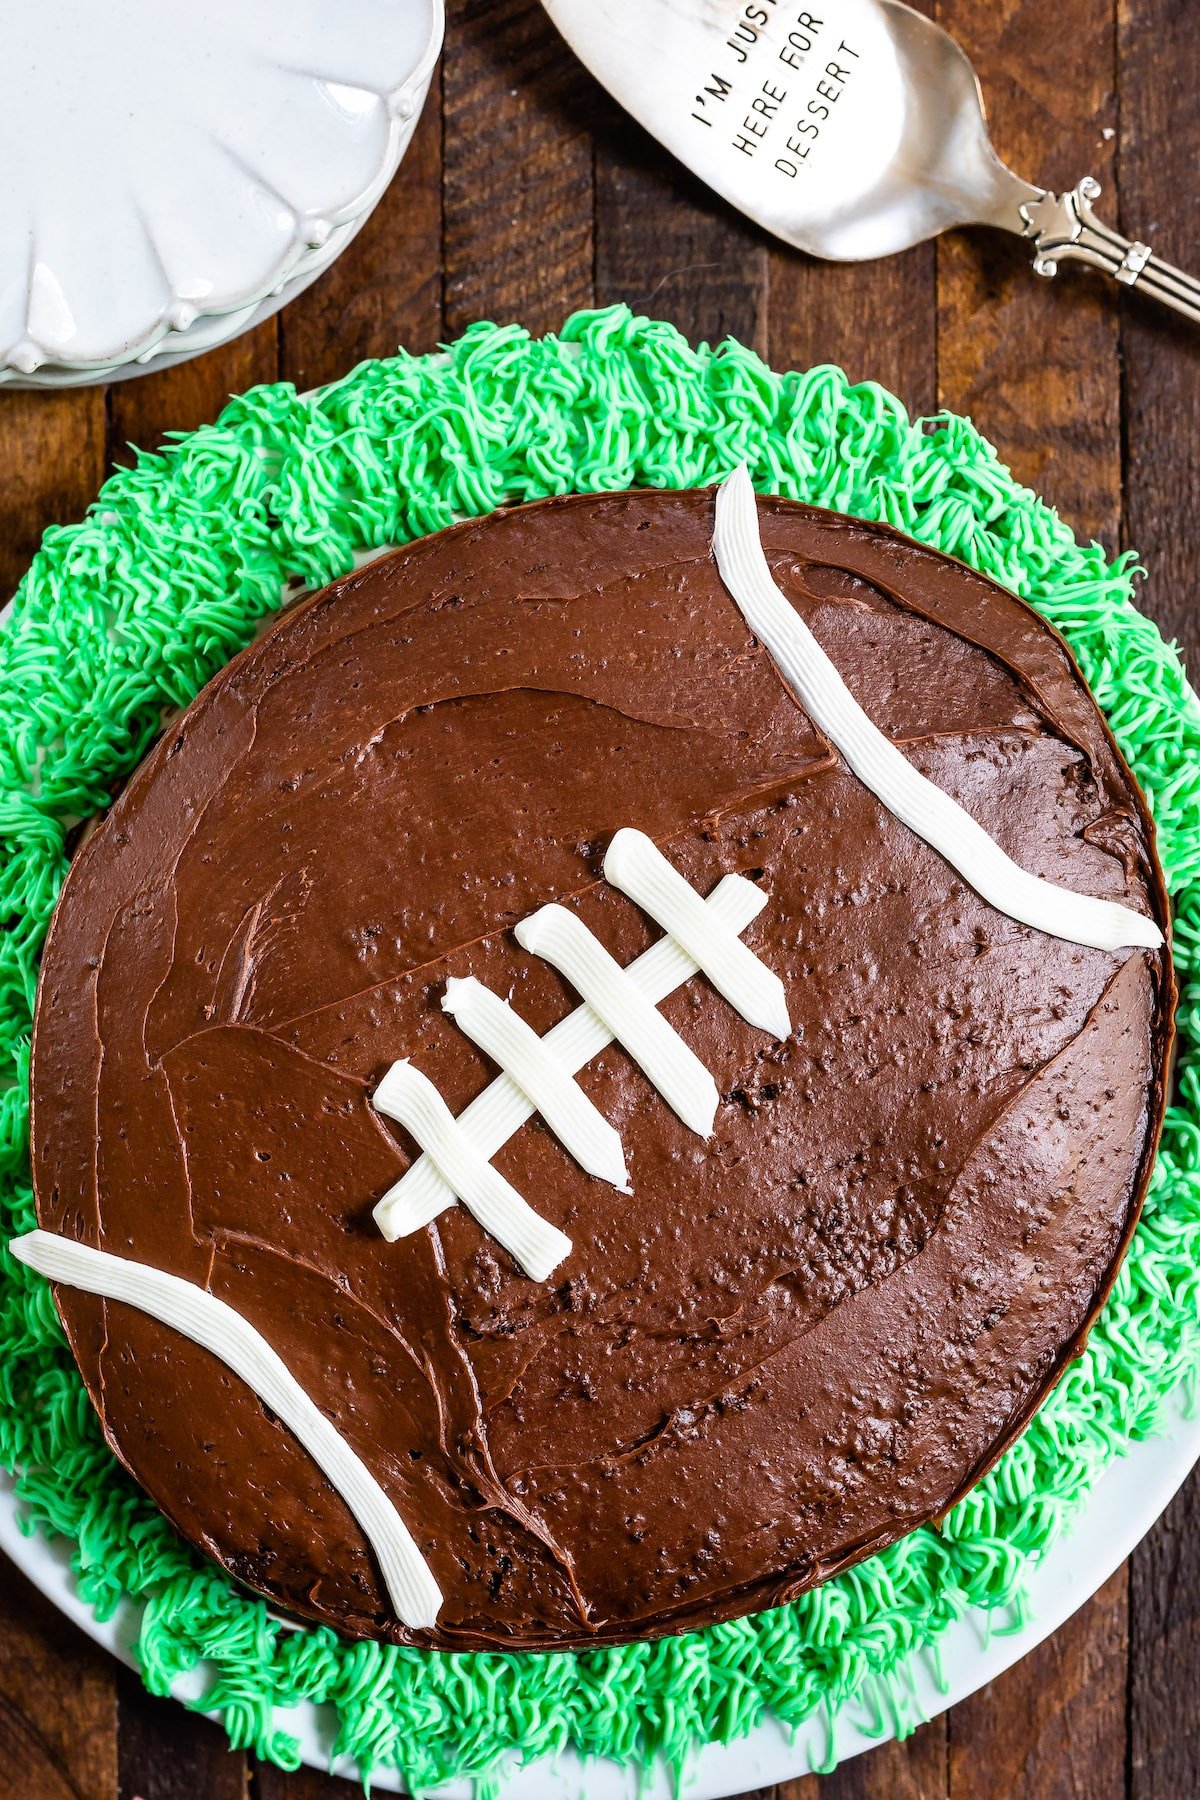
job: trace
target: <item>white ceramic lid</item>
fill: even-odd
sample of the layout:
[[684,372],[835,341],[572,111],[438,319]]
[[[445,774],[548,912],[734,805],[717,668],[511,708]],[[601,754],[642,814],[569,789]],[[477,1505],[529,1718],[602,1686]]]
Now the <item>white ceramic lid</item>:
[[372,205],[393,171],[399,141],[416,110],[442,42],[443,0],[195,0],[164,7],[155,0],[19,0],[3,9],[4,99],[0,119],[0,365],[27,375],[46,364],[78,369],[115,364],[142,354],[167,332],[187,330],[199,317],[249,307],[277,289],[309,250]]

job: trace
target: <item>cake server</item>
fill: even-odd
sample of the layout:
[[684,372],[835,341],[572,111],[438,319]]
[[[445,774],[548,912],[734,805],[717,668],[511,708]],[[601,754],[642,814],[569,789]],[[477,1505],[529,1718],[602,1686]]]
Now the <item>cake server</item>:
[[1064,261],[1079,260],[1200,323],[1200,282],[1101,222],[1091,208],[1101,189],[1090,175],[1061,195],[1026,181],[1001,162],[990,143],[980,85],[964,52],[942,28],[897,0],[616,0],[542,0],[550,17],[589,70],[645,128],[728,201],[777,236],[813,256],[853,262],[892,254],[957,225],[993,225],[1029,240],[1036,273],[1052,277]]

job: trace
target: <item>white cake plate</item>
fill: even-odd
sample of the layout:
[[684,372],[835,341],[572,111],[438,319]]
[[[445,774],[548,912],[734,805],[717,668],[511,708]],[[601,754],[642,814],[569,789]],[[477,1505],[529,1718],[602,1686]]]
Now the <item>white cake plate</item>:
[[[946,1631],[939,1645],[947,1686],[939,1687],[932,1654],[915,1655],[908,1664],[909,1687],[904,1709],[911,1723],[935,1716],[996,1678],[1055,1630],[1103,1585],[1155,1523],[1200,1457],[1200,1416],[1189,1416],[1177,1402],[1166,1435],[1135,1444],[1104,1473],[1066,1531],[1032,1573],[1026,1585],[1027,1622],[1018,1630],[997,1635],[1006,1618],[974,1610]],[[714,1800],[798,1777],[829,1760],[828,1726],[814,1717],[791,1738],[773,1719],[764,1721],[742,1740],[704,1748],[690,1758],[684,1779],[687,1800]],[[66,1539],[23,1535],[11,1479],[0,1472],[0,1546],[35,1585],[92,1639],[134,1668],[138,1606],[125,1601],[111,1620],[101,1624],[77,1593]],[[671,1775],[663,1766],[648,1772],[607,1761],[584,1762],[572,1751],[519,1768],[515,1763],[503,1787],[507,1800],[676,1800]],[[358,1774],[350,1759],[330,1760],[335,1721],[329,1709],[309,1704],[275,1712],[275,1722],[297,1735],[305,1763],[354,1780]],[[838,1759],[843,1761],[883,1741],[866,1733],[864,1708],[846,1707],[835,1725]],[[196,1698],[208,1676],[202,1668],[172,1687],[177,1699]],[[371,1778],[374,1791],[403,1792],[402,1784],[392,1771],[376,1770]],[[472,1784],[461,1781],[438,1790],[439,1800],[472,1800]]]
[[7,21],[5,102],[0,123],[0,387],[73,387],[124,378],[189,358],[238,336],[280,308],[326,269],[359,229],[398,169],[426,97],[445,26],[442,0],[195,0],[175,9],[129,0],[113,10],[86,0],[45,0]]

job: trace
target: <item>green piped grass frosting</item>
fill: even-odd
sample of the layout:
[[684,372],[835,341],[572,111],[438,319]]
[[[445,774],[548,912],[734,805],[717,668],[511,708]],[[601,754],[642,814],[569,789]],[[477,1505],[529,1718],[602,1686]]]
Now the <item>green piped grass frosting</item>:
[[1179,1086],[1134,1244],[1088,1345],[1017,1443],[950,1515],[788,1606],[682,1637],[583,1654],[436,1655],[278,1627],[263,1605],[184,1545],[112,1458],[60,1330],[48,1285],[0,1251],[0,1463],[13,1472],[30,1525],[68,1538],[79,1592],[102,1618],[126,1595],[143,1604],[139,1651],[145,1683],[157,1693],[202,1662],[210,1677],[200,1706],[220,1713],[231,1741],[290,1768],[298,1751],[274,1712],[308,1698],[336,1709],[337,1745],[365,1770],[396,1765],[416,1791],[464,1774],[487,1782],[510,1751],[536,1758],[571,1744],[585,1754],[680,1763],[695,1744],[738,1737],[769,1712],[788,1725],[886,1684],[969,1607],[1005,1608],[1109,1459],[1162,1424],[1167,1396],[1196,1365],[1200,1343],[1200,711],[1174,650],[1131,604],[1132,562],[1080,544],[1052,510],[1014,480],[970,423],[951,414],[912,423],[894,396],[828,367],[778,375],[736,341],[693,350],[673,327],[615,308],[570,318],[559,337],[479,324],[441,355],[370,362],[313,396],[269,384],[233,401],[218,420],[110,477],[83,523],[50,530],[21,587],[0,655],[0,1240],[34,1226],[28,1163],[29,1045],[39,954],[77,823],[101,808],[153,739],[165,710],[184,706],[276,608],[289,584],[325,585],[367,548],[402,543],[465,516],[558,492],[713,484],[744,460],[759,488],[888,523],[990,575],[1029,601],[1066,636],[1150,802],[1176,913],[1175,956],[1181,985]]

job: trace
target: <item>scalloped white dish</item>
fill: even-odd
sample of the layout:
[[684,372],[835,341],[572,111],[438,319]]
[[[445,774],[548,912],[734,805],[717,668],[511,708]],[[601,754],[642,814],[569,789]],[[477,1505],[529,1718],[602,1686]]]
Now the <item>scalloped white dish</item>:
[[27,376],[7,366],[0,366],[0,389],[22,390],[71,388],[125,380],[188,361],[247,332],[283,308],[304,291],[332,264],[367,220],[371,207],[359,218],[334,229],[325,247],[303,257],[287,280],[267,297],[227,314],[201,314],[188,330],[169,330],[136,357],[98,368],[77,369],[49,361]]
[[395,171],[424,99],[443,36],[443,0],[202,0],[164,9],[145,0],[98,8],[91,0],[46,0],[5,17],[5,105],[0,110],[0,380],[49,386],[104,378],[160,354],[190,354],[247,327],[324,269],[363,221]]

